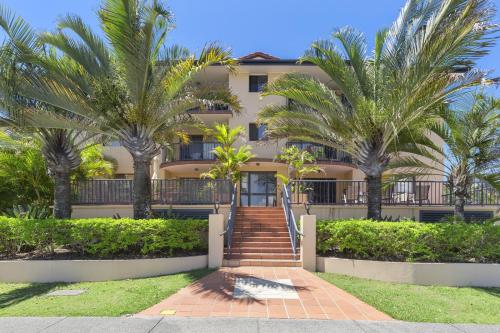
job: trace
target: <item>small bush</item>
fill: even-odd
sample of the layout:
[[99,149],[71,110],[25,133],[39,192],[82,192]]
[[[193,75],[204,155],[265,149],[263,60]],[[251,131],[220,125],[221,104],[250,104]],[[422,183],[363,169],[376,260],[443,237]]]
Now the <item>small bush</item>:
[[423,223],[413,222],[376,222],[368,220],[341,220],[337,221],[319,221],[317,229],[317,252],[321,255],[330,255],[349,258],[374,260],[420,262],[463,262],[496,263],[500,262],[500,227],[489,224],[482,225],[472,224]]
[[134,256],[171,256],[177,253],[206,252],[208,247],[207,241],[208,225],[207,220],[190,220],[158,219],[144,220],[100,218],[94,219],[82,219],[60,220],[51,219],[41,220],[30,220],[15,218],[0,217],[0,255],[6,257],[13,256],[20,252],[29,252],[35,250],[39,253],[51,253],[58,248],[63,248],[79,255],[93,257]]

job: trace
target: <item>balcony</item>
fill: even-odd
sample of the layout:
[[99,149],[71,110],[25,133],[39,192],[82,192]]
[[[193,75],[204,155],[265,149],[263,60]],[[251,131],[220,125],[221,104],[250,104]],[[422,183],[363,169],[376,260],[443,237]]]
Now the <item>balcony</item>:
[[[152,199],[152,204],[205,205],[211,205],[217,202],[221,204],[228,204],[231,202],[232,186],[231,182],[227,180],[185,179],[170,180],[162,179],[153,179],[151,183]],[[133,202],[133,180],[122,180],[107,179],[103,180],[92,180],[78,181],[72,184],[72,203],[76,205],[131,205]]]
[[188,110],[189,113],[196,114],[200,113],[201,114],[232,114],[232,110],[231,109],[228,105],[219,103],[209,103],[211,104],[206,104],[204,108],[195,108]]
[[216,142],[191,142],[187,144],[176,143],[171,145],[170,149],[164,149],[162,153],[162,163],[167,163],[181,161],[215,161],[215,156],[213,150],[222,144]]
[[[368,185],[366,181],[341,180],[294,180],[290,182],[291,192],[291,204],[302,204],[307,203],[315,205],[366,205],[368,201]],[[426,181],[410,180],[385,183],[382,188],[382,206],[453,206],[455,199],[449,183],[444,181]],[[466,206],[500,206],[500,193],[487,184],[476,182],[467,187]]]
[[309,152],[314,156],[315,156],[317,161],[324,161],[334,162],[353,163],[351,156],[343,151],[338,150],[334,148],[325,146],[324,145],[308,142],[289,142],[285,145],[288,147],[295,146],[301,150],[305,150]]

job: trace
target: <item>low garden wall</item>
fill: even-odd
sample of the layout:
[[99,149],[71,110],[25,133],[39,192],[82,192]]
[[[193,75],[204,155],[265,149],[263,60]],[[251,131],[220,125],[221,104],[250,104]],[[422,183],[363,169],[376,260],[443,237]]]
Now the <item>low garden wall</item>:
[[0,273],[0,282],[58,282],[97,281],[146,277],[204,268],[208,266],[208,220],[201,220],[152,219],[148,220],[117,219],[104,218],[59,220],[53,219],[34,220],[0,217]]
[[317,270],[321,272],[329,272],[385,281],[429,285],[496,287],[500,287],[500,227],[492,225],[437,223],[433,224],[412,222],[376,222],[364,220],[341,220],[339,221],[319,221],[317,227]]
[[465,286],[488,287],[500,287],[500,264],[447,263],[424,263],[392,262],[348,259],[331,257],[317,257],[317,271],[323,272],[340,274],[383,281],[424,285]]
[[208,255],[201,255],[199,256],[176,257],[170,258],[142,259],[122,260],[28,260],[0,261],[0,282],[38,283],[55,282],[67,282],[100,281],[149,277],[170,274],[198,269],[207,268]]

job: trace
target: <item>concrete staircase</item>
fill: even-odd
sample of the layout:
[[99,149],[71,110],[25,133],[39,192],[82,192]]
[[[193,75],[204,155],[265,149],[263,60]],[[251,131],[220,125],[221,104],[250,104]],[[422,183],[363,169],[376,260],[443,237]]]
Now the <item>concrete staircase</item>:
[[282,208],[268,207],[239,207],[237,210],[232,239],[232,246],[230,255],[227,249],[225,249],[225,255],[224,266],[261,266],[292,267],[301,266],[299,248],[294,256],[291,244],[284,213]]

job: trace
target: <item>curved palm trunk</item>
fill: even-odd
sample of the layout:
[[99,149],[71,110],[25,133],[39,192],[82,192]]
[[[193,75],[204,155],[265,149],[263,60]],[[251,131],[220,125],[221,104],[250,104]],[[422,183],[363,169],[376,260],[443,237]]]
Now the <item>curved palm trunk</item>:
[[54,203],[53,201],[54,217],[57,219],[67,219],[71,218],[71,190],[70,173],[69,168],[60,168],[60,170],[53,172],[54,186]]
[[382,220],[382,182],[380,174],[379,176],[367,176],[367,203],[368,207],[367,212],[367,219]]
[[133,215],[134,219],[146,219],[152,217],[151,198],[151,178],[150,171],[151,159],[145,159],[133,157],[134,165],[134,174],[133,197]]

